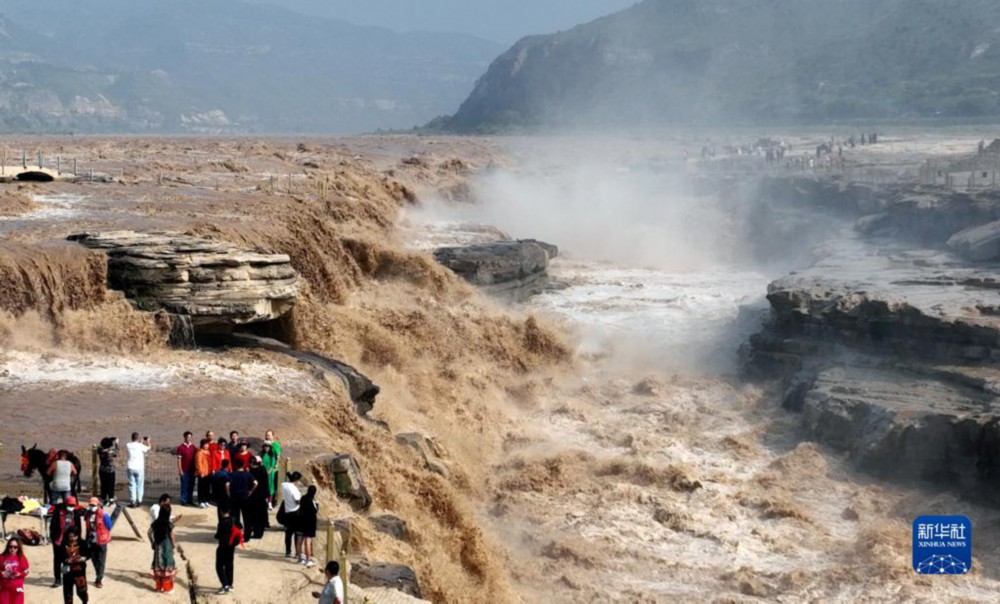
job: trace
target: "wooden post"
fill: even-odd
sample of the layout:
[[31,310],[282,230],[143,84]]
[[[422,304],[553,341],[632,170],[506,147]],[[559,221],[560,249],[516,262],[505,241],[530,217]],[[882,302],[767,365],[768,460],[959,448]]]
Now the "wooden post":
[[78,173],[77,168],[77,158],[74,158],[73,161],[73,174],[75,177]]
[[336,552],[335,543],[335,538],[336,532],[333,519],[328,517],[328,521],[326,533],[326,561],[327,563],[338,558],[338,552]]
[[98,474],[99,463],[98,446],[93,444],[92,449],[92,469],[91,476],[92,480],[91,487],[91,492],[92,496],[98,496],[100,492],[99,489]]
[[57,171],[57,175],[61,175],[61,156],[57,155],[56,162]]
[[122,511],[133,531],[137,538],[141,540],[144,538],[142,534],[137,527],[128,510],[125,506],[121,506]]
[[340,576],[344,594],[345,602],[347,602],[349,587],[349,577],[347,555],[346,550],[341,553],[339,564],[340,564]]
[[326,558],[327,562],[337,560],[340,568],[339,575],[341,579],[344,590],[344,601],[347,602],[347,594],[349,582],[348,561],[348,556],[350,545],[350,537],[349,532],[341,542],[339,548],[335,547],[338,535],[333,518],[328,518],[326,537]]
[[350,545],[350,534],[348,534],[341,545],[341,550],[339,558],[340,572],[339,574],[341,579],[344,592],[344,601],[348,602],[349,575],[348,568],[348,556]]

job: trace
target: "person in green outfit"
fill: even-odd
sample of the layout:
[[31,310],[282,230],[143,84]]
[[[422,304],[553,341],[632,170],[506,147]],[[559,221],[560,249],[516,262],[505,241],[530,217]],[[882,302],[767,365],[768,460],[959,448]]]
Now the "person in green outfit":
[[282,451],[280,443],[275,438],[274,431],[270,429],[266,431],[261,456],[261,461],[268,474],[268,510],[272,509],[276,501],[276,494],[278,490],[279,482],[279,464]]

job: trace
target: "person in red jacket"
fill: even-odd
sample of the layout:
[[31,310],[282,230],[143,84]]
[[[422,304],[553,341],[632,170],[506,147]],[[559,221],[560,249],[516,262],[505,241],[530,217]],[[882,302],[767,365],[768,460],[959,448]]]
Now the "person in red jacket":
[[249,444],[245,441],[240,441],[237,447],[237,450],[235,454],[231,454],[232,461],[231,462],[231,466],[235,468],[236,466],[236,461],[242,461],[242,467],[246,468],[250,468],[250,459],[255,456],[249,449]]
[[24,580],[29,571],[29,563],[24,554],[20,540],[15,537],[8,540],[5,550],[0,556],[0,604],[24,604]]
[[215,433],[210,430],[206,432],[205,440],[209,441],[209,447],[210,475],[220,470],[223,457],[220,453],[220,446],[216,441]]
[[111,539],[112,520],[109,515],[105,512],[100,499],[92,496],[85,514],[86,538],[87,547],[94,565],[96,575],[95,582],[95,587],[102,588],[107,554],[107,545]]

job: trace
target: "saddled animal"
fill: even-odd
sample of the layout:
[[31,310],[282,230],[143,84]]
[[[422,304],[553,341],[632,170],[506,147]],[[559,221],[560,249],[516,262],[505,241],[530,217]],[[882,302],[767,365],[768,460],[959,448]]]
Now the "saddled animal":
[[[36,443],[29,449],[21,446],[22,453],[20,458],[21,466],[21,471],[25,477],[31,477],[37,469],[42,478],[45,503],[51,503],[51,487],[52,477],[49,473],[50,464],[58,458],[58,451],[54,448],[47,452],[38,448]],[[76,469],[76,474],[72,477],[71,489],[73,493],[80,493],[81,460],[74,453],[69,452],[68,459]]]

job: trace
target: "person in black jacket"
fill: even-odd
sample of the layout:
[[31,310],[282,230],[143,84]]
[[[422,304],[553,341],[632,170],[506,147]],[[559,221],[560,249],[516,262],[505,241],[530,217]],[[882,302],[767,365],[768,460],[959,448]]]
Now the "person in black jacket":
[[249,498],[259,485],[241,459],[235,459],[234,464],[234,470],[226,487],[234,522],[246,531],[250,531],[252,511]]
[[62,574],[64,603],[71,604],[73,600],[73,591],[75,586],[77,595],[84,604],[88,604],[89,598],[87,588],[86,571],[89,554],[86,542],[80,538],[80,531],[76,528],[69,528],[62,534],[62,544],[59,546],[63,563]]
[[310,485],[305,495],[301,498],[299,511],[296,521],[297,549],[303,553],[300,562],[308,568],[316,567],[316,563],[312,556],[312,542],[316,535],[319,505],[315,500],[317,489],[315,485]]
[[221,595],[233,591],[234,571],[234,556],[237,545],[245,547],[243,535],[243,531],[235,524],[228,509],[222,508],[220,512],[220,518],[215,536],[218,543],[216,554],[216,572],[222,587],[217,593]]
[[221,468],[211,475],[211,484],[212,498],[218,509],[218,516],[221,520],[221,509],[231,509],[230,499],[228,494],[229,482],[231,478],[230,463],[228,459],[221,460]]
[[53,588],[63,586],[63,567],[65,551],[64,545],[65,535],[71,530],[76,530],[78,537],[83,528],[85,510],[77,505],[77,498],[71,495],[66,497],[63,503],[54,506],[50,519],[49,536],[53,552],[53,563],[54,577]]
[[250,473],[258,486],[251,492],[248,504],[248,508],[250,512],[248,519],[249,524],[248,531],[248,539],[262,539],[268,524],[268,501],[269,493],[267,486],[269,477],[266,470],[258,457],[250,457]]

